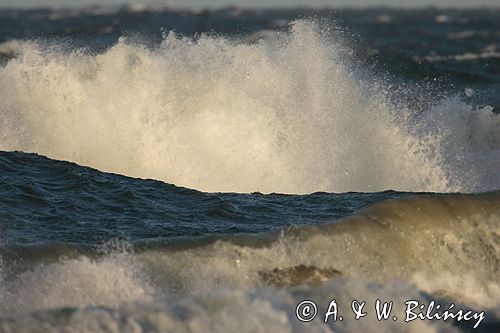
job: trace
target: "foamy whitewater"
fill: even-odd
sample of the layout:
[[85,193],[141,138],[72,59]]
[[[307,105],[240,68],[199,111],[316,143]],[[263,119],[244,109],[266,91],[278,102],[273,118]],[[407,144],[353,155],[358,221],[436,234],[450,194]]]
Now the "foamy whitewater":
[[[231,19],[268,20],[252,34],[200,34],[193,37],[166,31],[157,42],[133,31],[108,43],[114,27],[97,32],[76,22],[89,40],[103,44],[98,47],[81,45],[80,35],[62,40],[55,38],[13,38],[23,31],[14,27],[0,47],[0,332],[470,332],[497,332],[500,321],[500,118],[488,90],[499,82],[452,81],[450,90],[426,82],[417,70],[409,81],[361,59],[352,36],[329,20],[278,20],[279,12],[218,11],[199,14],[158,9],[146,11],[88,12],[0,12],[6,20],[16,15],[66,32],[66,18],[95,20],[96,28],[102,21],[147,23],[159,17],[216,23]],[[475,320],[404,320],[406,300],[428,305],[433,300],[444,310],[477,313]],[[310,299],[318,304],[318,318],[306,323],[297,319],[297,304]],[[393,312],[388,320],[376,319],[375,300],[394,301]],[[343,321],[323,321],[331,299],[336,299]],[[374,11],[374,21],[382,35],[393,18]],[[351,301],[366,301],[366,317],[355,321]],[[438,56],[412,55],[406,61],[429,64]],[[476,12],[459,11],[450,13],[450,22],[460,15],[475,18]],[[437,25],[447,24],[433,12],[423,12]],[[455,66],[455,58],[438,55],[445,65]],[[455,43],[457,34],[447,35]]]
[[344,50],[342,43],[327,40],[313,23],[298,20],[292,24],[290,35],[250,45],[221,38],[201,37],[195,41],[169,34],[157,48],[152,49],[122,39],[110,49],[101,54],[91,55],[82,50],[68,52],[55,46],[23,42],[16,51],[19,55],[1,69],[0,83],[2,98],[1,149],[35,152],[108,171],[144,178],[152,178],[187,187],[207,191],[306,193],[317,191],[331,192],[397,190],[405,191],[468,192],[497,189],[500,185],[499,165],[500,119],[487,107],[477,110],[452,96],[438,101],[427,110],[417,111],[414,105],[399,105],[396,97],[386,95],[383,83],[360,81],[349,67],[349,59],[340,57]]

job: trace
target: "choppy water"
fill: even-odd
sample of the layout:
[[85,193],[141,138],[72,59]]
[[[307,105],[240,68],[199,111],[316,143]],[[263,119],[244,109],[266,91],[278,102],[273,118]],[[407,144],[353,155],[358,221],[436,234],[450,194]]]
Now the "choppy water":
[[[417,320],[404,323],[405,300],[438,301],[445,310],[452,301],[457,309],[485,312],[477,331],[496,332],[500,321],[500,182],[499,53],[500,42],[498,10],[281,10],[243,11],[236,8],[202,12],[89,8],[84,10],[0,11],[0,331],[153,332],[245,331],[274,332],[455,332],[469,331],[476,321]],[[323,313],[335,297],[345,320],[325,324],[319,317],[308,323],[298,321],[294,308],[304,299],[315,300]],[[377,321],[373,305],[376,299],[393,300],[398,320]],[[355,321],[349,304],[353,300],[367,301],[367,317]]]

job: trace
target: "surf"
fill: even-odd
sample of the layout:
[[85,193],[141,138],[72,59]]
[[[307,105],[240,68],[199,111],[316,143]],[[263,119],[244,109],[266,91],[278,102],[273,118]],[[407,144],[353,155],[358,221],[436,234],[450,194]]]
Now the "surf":
[[194,294],[205,294],[220,288],[247,290],[266,287],[285,288],[307,284],[314,286],[338,279],[351,279],[373,283],[386,284],[396,279],[417,285],[419,289],[448,299],[497,307],[498,281],[500,206],[500,192],[482,194],[422,194],[379,202],[348,217],[331,223],[314,226],[291,227],[278,232],[261,235],[257,234],[161,239],[133,243],[113,242],[104,248],[51,244],[32,249],[28,246],[23,249],[10,248],[11,253],[18,253],[9,259],[9,247],[3,247],[1,314],[10,315],[40,309],[71,306],[81,307],[100,304],[114,306],[126,301],[157,299],[179,300]]
[[251,42],[219,36],[203,35],[193,39],[167,33],[159,46],[151,47],[123,37],[112,47],[100,52],[78,49],[44,40],[10,43],[14,55],[0,69],[0,150],[34,152],[107,171],[143,178],[152,178],[202,191],[307,193],[319,191],[334,192],[360,191],[375,192],[390,189],[402,191],[473,192],[492,190],[500,187],[498,171],[500,142],[499,117],[488,107],[479,108],[468,105],[455,95],[429,101],[423,109],[417,104],[427,96],[413,96],[410,103],[398,101],[398,94],[412,94],[407,91],[394,91],[386,81],[350,64],[348,43],[332,28],[310,21],[301,20],[291,23],[289,32]]

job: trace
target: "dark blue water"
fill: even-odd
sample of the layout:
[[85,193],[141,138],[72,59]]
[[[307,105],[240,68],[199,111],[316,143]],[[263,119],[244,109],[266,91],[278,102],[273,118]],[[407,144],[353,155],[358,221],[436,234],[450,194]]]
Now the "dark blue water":
[[405,194],[390,191],[382,193],[350,193],[342,194],[316,193],[308,195],[208,193],[182,188],[155,180],[142,180],[102,172],[67,162],[51,160],[39,155],[19,152],[1,152],[1,199],[2,242],[6,244],[65,242],[93,246],[97,246],[113,239],[125,239],[133,242],[170,237],[183,237],[245,233],[266,233],[295,225],[320,224],[344,217],[370,204],[387,199],[400,197]]

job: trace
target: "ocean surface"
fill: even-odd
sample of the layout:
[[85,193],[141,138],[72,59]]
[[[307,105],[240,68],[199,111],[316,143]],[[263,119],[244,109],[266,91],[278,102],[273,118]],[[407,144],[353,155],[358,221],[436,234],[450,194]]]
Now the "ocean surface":
[[[0,332],[486,332],[500,332],[500,19],[500,9],[287,9],[245,10],[236,7],[194,11],[132,5],[118,8],[94,7],[74,9],[0,10]],[[377,299],[393,306],[388,318],[377,318]],[[339,305],[335,316],[325,317],[332,304]],[[365,315],[355,319],[356,311],[363,302]]]

